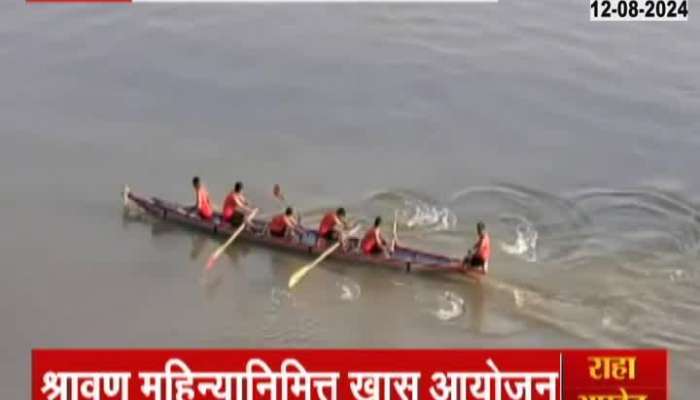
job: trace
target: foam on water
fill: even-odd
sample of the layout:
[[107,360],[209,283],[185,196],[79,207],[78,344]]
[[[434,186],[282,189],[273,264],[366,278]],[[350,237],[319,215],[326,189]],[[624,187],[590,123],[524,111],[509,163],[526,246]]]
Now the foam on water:
[[361,286],[356,282],[350,279],[346,278],[341,281],[342,282],[337,282],[336,285],[339,290],[340,294],[339,296],[340,300],[350,302],[358,300],[361,296]]
[[396,211],[399,222],[402,226],[414,230],[435,232],[452,230],[457,225],[458,219],[455,213],[450,208],[427,196],[403,190],[397,190],[395,191],[385,191],[372,194],[367,200],[368,205],[372,208],[370,212],[377,212],[391,215]]
[[424,202],[413,200],[408,200],[404,208],[398,213],[408,228],[422,228],[434,231],[448,230],[453,228],[457,222],[457,217],[453,214],[449,208],[429,204]]
[[451,291],[445,291],[438,293],[433,292],[425,293],[419,293],[415,295],[416,302],[422,306],[426,312],[441,321],[449,321],[457,318],[464,313],[464,306],[465,302],[463,298],[457,294]]
[[433,314],[441,321],[447,321],[452,320],[460,316],[464,313],[464,299],[458,295],[447,290],[439,299],[438,308]]

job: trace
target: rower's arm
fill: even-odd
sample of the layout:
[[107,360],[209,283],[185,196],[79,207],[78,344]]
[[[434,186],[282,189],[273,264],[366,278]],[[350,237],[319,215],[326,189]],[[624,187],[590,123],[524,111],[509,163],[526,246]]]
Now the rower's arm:
[[247,201],[243,198],[236,197],[235,201],[236,201],[238,207],[245,211],[247,213],[248,213],[252,212],[253,208],[249,206]]
[[386,241],[380,232],[377,232],[377,243],[379,243],[379,247],[383,250],[386,250]]
[[195,204],[192,206],[186,207],[185,209],[188,213],[192,213],[199,209],[199,195],[197,191],[198,190],[194,190],[195,200]]
[[289,227],[298,233],[298,234],[303,236],[306,232],[304,228],[299,223],[296,218],[292,217],[291,216],[288,220],[288,227]]

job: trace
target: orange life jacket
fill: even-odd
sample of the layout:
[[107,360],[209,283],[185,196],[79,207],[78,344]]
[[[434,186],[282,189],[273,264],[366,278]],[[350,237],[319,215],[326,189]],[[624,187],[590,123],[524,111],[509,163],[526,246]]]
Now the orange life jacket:
[[329,232],[333,231],[338,223],[338,219],[334,212],[330,212],[325,215],[321,221],[319,227],[319,236],[326,236]]
[[270,222],[268,226],[270,232],[278,235],[282,235],[285,233],[288,226],[288,222],[285,214],[280,214],[282,215],[275,216]]
[[486,262],[488,262],[490,258],[490,238],[488,234],[484,232],[484,235],[480,242],[477,254],[479,256]]
[[238,206],[238,204],[242,202],[241,195],[234,192],[230,192],[227,196],[224,202],[222,213],[223,219],[227,221],[231,219],[235,213]]
[[198,206],[198,211],[201,218],[208,220],[213,217],[213,209],[211,205],[209,196],[208,192],[204,186],[200,186],[197,192]]
[[365,254],[370,254],[376,251],[379,244],[377,238],[379,235],[379,240],[383,242],[383,241],[379,233],[379,227],[375,227],[367,231],[361,242],[361,248]]

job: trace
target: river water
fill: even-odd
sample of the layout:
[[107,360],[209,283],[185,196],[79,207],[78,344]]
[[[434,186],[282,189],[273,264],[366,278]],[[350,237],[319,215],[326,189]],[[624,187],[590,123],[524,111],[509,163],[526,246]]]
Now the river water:
[[[436,5],[42,6],[4,2],[0,16],[0,221],[0,307],[1,331],[0,384],[3,399],[28,397],[31,347],[554,347],[573,346],[664,347],[672,350],[673,399],[693,399],[700,369],[700,183],[696,176],[700,166],[700,25],[692,14],[688,23],[620,24],[589,23],[586,2],[551,0],[502,1],[497,4]],[[190,178],[201,175],[218,203],[236,179],[245,181],[249,198],[269,213],[279,209],[269,192],[277,182],[310,224],[326,209],[344,204],[358,220],[399,211],[400,236],[408,244],[460,256],[474,239],[473,224],[485,220],[495,244],[490,276],[479,285],[450,277],[326,262],[292,292],[285,289],[287,278],[309,259],[237,242],[211,273],[201,274],[206,258],[220,242],[193,232],[123,214],[119,192],[125,183],[137,192],[191,203]]]

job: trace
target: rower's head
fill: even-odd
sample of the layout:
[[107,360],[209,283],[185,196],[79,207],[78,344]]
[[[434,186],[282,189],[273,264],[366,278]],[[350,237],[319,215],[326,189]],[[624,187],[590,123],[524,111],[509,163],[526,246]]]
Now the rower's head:
[[374,221],[374,227],[377,228],[381,225],[382,221],[382,218],[379,216],[377,216]]
[[341,207],[336,210],[336,214],[340,219],[345,218],[346,214],[346,210],[342,207]]
[[198,189],[200,186],[200,178],[198,176],[194,176],[192,180],[192,184],[195,189]]
[[287,207],[285,211],[285,215],[289,217],[291,217],[293,214],[293,208],[291,207]]
[[485,222],[478,222],[477,225],[477,233],[480,237],[481,236],[486,232],[486,227],[484,223]]
[[234,192],[239,193],[243,190],[243,186],[242,182],[238,181],[234,184]]

